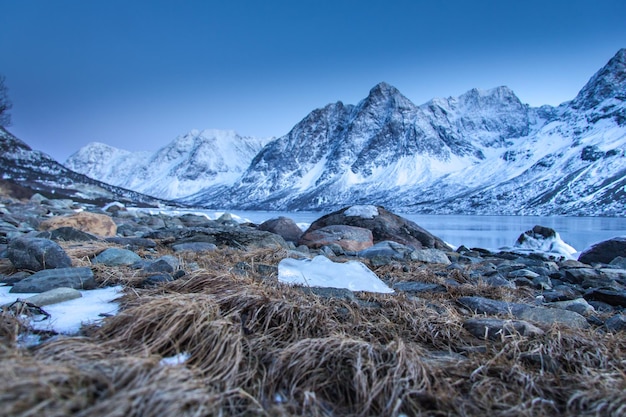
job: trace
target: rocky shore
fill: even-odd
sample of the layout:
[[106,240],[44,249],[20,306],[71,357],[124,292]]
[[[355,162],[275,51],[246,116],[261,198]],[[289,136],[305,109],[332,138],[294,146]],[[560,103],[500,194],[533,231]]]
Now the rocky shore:
[[[555,231],[539,225],[521,235],[513,250],[494,252],[479,248],[453,248],[417,225],[378,206],[351,206],[319,218],[304,232],[289,218],[272,219],[260,225],[236,222],[227,214],[214,221],[200,215],[150,214],[114,203],[102,208],[35,195],[28,200],[1,199],[0,204],[0,280],[16,298],[3,306],[0,327],[0,368],[5,376],[0,384],[4,415],[26,415],[40,409],[47,415],[482,415],[618,415],[626,410],[625,352],[626,308],[626,238],[618,237],[586,249],[575,261]],[[116,285],[123,289],[118,313],[83,327],[75,334],[36,331],[31,325],[33,319],[48,320],[46,306],[81,296],[81,292]],[[380,280],[388,291],[352,291],[334,265],[358,263]],[[330,261],[317,269],[307,266],[305,281],[320,271],[337,286],[288,285],[284,275],[287,258],[292,269],[319,255]],[[23,342],[35,333],[38,341],[34,346]],[[34,293],[40,298],[23,299],[19,295]]]

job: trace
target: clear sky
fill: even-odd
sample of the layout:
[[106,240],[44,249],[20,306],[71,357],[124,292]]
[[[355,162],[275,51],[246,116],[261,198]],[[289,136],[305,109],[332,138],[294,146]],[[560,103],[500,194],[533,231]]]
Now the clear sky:
[[613,0],[197,0],[0,0],[0,74],[4,74],[13,104],[11,131],[35,149],[41,150],[61,161],[89,142],[96,141],[129,150],[155,150],[192,129],[232,129],[247,136],[282,136],[312,110],[338,100],[356,105],[380,80],[392,84],[417,105],[436,97],[457,96],[474,87],[485,89],[507,84],[524,102],[533,106],[556,105],[573,98],[590,77],[626,44],[626,0]]

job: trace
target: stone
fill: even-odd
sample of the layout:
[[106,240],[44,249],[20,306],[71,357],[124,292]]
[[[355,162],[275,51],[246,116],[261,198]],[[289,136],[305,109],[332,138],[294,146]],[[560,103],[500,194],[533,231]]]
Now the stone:
[[258,227],[259,230],[266,231],[277,234],[284,238],[288,242],[298,243],[303,233],[302,229],[291,219],[286,217],[280,216],[280,217],[271,219],[261,223]]
[[610,265],[613,267],[626,270],[626,257],[620,256],[618,256],[612,260],[609,264]]
[[584,298],[589,301],[600,301],[608,304],[612,306],[617,306],[626,307],[626,291],[622,291],[607,289],[591,289],[584,294]]
[[[307,232],[315,230],[331,225],[346,225],[365,228],[372,232],[374,243],[389,240],[397,242],[417,249],[428,248],[433,248],[443,250],[450,250],[450,248],[444,241],[430,233],[413,222],[388,211],[380,206],[375,206],[378,215],[369,218],[363,215],[345,215],[345,212],[351,209],[351,207],[347,207],[324,216],[318,219],[312,223]],[[361,214],[362,210],[357,210],[356,213]]]
[[66,216],[56,216],[41,222],[40,229],[44,231],[48,230],[57,229],[60,227],[71,227],[98,236],[108,237],[116,235],[117,229],[116,223],[108,215],[85,212],[81,212]]
[[64,268],[50,269],[39,271],[27,278],[15,284],[10,291],[12,293],[39,293],[62,287],[67,287],[75,289],[82,289],[86,290],[96,288],[96,284],[93,273],[89,267],[78,267],[76,268]]
[[61,287],[46,291],[38,294],[24,299],[23,301],[28,302],[37,306],[42,307],[48,305],[56,304],[62,302],[82,297],[81,292],[76,289],[65,287]]
[[442,285],[434,283],[428,283],[408,281],[401,281],[393,284],[392,288],[397,291],[408,293],[421,293],[425,292],[432,293],[443,293],[447,292],[446,287]]
[[93,263],[98,264],[103,264],[107,266],[112,266],[131,265],[136,262],[141,260],[140,256],[130,250],[117,248],[108,248],[93,258]]
[[373,246],[373,239],[372,232],[367,229],[359,227],[344,225],[330,225],[317,229],[308,231],[299,239],[299,244],[303,244],[311,248],[317,249],[327,245],[334,244],[341,246],[344,250],[353,251],[360,251]]
[[605,280],[606,278],[602,275],[600,271],[592,268],[577,268],[575,269],[566,269],[563,279],[567,282],[580,285],[586,280]]
[[504,287],[514,289],[516,288],[516,284],[506,279],[499,274],[494,275],[486,276],[481,277],[481,280],[485,283],[493,287]]
[[156,274],[149,276],[143,280],[140,286],[143,288],[148,288],[157,286],[165,283],[174,281],[174,278],[170,274],[166,273],[159,273],[161,274]]
[[412,252],[411,252],[409,256],[411,260],[416,261],[427,263],[433,263],[447,265],[451,264],[451,262],[447,256],[446,253],[438,249],[429,248],[427,249],[418,249]]
[[174,252],[182,252],[186,251],[195,252],[211,252],[217,250],[217,246],[215,244],[207,242],[187,242],[174,244],[171,247]]
[[156,248],[156,244],[155,240],[138,237],[127,237],[116,236],[112,237],[109,237],[105,239],[108,242],[117,244],[123,246],[127,249],[134,250],[141,248],[150,248],[148,249]]
[[563,309],[573,311],[586,317],[596,312],[593,306],[592,306],[583,298],[575,298],[577,299],[569,300],[557,301],[549,304],[549,306]]
[[572,259],[568,259],[559,263],[559,268],[564,269],[584,268],[588,268],[591,266],[589,265]]
[[415,249],[397,242],[391,241],[381,241],[368,248],[365,249],[357,253],[356,255],[370,260],[375,258],[382,257],[400,260],[406,260],[410,259],[410,255]]
[[345,288],[321,287],[298,287],[300,291],[308,295],[314,295],[318,297],[329,299],[342,299],[348,301],[358,301],[352,290]]
[[588,264],[601,263],[608,264],[618,257],[626,257],[626,237],[616,237],[614,238],[600,242],[583,251],[578,258],[578,261]]
[[550,326],[556,324],[578,329],[585,329],[589,327],[589,324],[583,316],[573,311],[558,309],[559,308],[534,307],[522,311],[514,316],[517,318]]
[[145,272],[152,273],[158,272],[159,273],[173,273],[175,269],[170,263],[163,259],[159,259],[149,263],[141,269]]
[[612,317],[606,320],[605,325],[608,331],[615,332],[626,331],[626,315],[620,314]]
[[217,225],[210,227],[172,228],[153,231],[144,235],[145,238],[158,239],[173,245],[177,245],[182,243],[199,242],[213,243],[219,247],[223,245],[240,249],[277,248],[289,248],[287,242],[279,235],[265,231],[261,231],[251,227],[236,225],[231,226]]
[[41,232],[36,236],[38,237],[50,239],[56,241],[79,241],[83,242],[92,241],[96,241],[100,239],[96,236],[91,234],[77,229],[72,227],[66,227],[61,227],[48,231]]
[[44,269],[67,268],[72,266],[71,260],[64,250],[55,242],[51,240],[42,238],[18,238],[10,241],[7,250],[7,254],[9,259],[15,268],[35,271],[39,271]]
[[464,321],[463,326],[467,331],[477,338],[484,339],[497,340],[505,336],[517,334],[530,337],[544,335],[544,331],[530,323],[522,320],[506,320],[494,318],[472,318]]
[[518,269],[520,270],[516,270],[509,272],[508,271],[507,277],[512,279],[515,278],[522,277],[527,278],[532,280],[533,279],[540,276],[539,275],[539,274],[528,269]]
[[457,300],[459,304],[479,314],[504,315],[512,314],[513,316],[517,316],[524,311],[533,308],[529,305],[520,303],[514,303],[502,301],[476,296],[471,296],[467,297],[461,297]]

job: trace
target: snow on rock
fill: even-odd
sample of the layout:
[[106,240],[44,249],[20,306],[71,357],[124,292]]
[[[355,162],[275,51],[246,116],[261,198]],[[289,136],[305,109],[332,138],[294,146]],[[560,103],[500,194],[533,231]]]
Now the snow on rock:
[[532,229],[520,235],[514,246],[516,249],[520,249],[524,251],[540,252],[559,255],[567,258],[572,259],[577,250],[562,240],[558,232],[557,232],[552,229],[540,226],[536,226]]
[[296,285],[315,287],[346,288],[352,291],[364,291],[380,293],[394,293],[393,289],[390,288],[362,263],[357,261],[351,261],[344,263],[336,263],[323,256],[317,256],[312,259],[299,260],[288,258],[281,261],[278,266],[278,280],[281,282]]
[[347,209],[344,213],[345,217],[346,216],[360,217],[366,219],[372,219],[380,214],[377,207],[373,205],[354,205]]
[[[53,331],[60,334],[66,334],[70,335],[78,333],[82,324],[92,323],[101,320],[103,314],[108,315],[113,315],[117,313],[119,305],[114,300],[121,296],[122,286],[115,286],[98,289],[81,291],[82,297],[47,306],[43,309],[51,316],[43,320],[39,320],[35,318],[31,320],[31,325],[34,329],[39,330]],[[11,286],[2,286],[0,289],[0,305],[8,304],[20,299],[25,299],[36,294],[17,294],[9,293]]]

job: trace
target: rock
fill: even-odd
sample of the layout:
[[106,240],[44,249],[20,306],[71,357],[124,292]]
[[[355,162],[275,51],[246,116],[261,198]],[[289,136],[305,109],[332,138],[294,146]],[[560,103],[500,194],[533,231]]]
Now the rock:
[[619,281],[622,285],[626,285],[626,269],[604,268],[599,270],[601,274],[609,280]]
[[108,242],[114,243],[123,246],[128,249],[133,250],[141,248],[156,248],[156,242],[153,240],[144,238],[136,237],[125,237],[116,236],[104,239]]
[[571,300],[557,301],[549,304],[550,307],[554,307],[576,312],[581,315],[586,317],[596,312],[594,308],[583,298],[578,298]]
[[540,307],[534,307],[520,312],[521,313],[515,315],[515,317],[521,319],[543,324],[550,326],[555,324],[564,325],[572,328],[583,329],[588,328],[589,324],[583,316],[573,311],[552,308]]
[[588,268],[591,266],[590,265],[571,259],[566,259],[568,260],[561,261],[559,264],[559,268],[564,269],[584,268]]
[[150,263],[142,268],[144,272],[153,273],[157,272],[164,273],[168,273],[170,274],[174,272],[174,267],[170,263],[163,259],[158,259]]
[[58,303],[82,297],[81,292],[75,289],[66,287],[60,287],[47,291],[43,292],[34,296],[29,297],[23,300],[23,301],[31,303],[39,307],[41,307]]
[[577,251],[575,249],[563,241],[555,230],[547,227],[536,225],[532,229],[525,232],[519,236],[514,246],[515,248],[527,249],[550,253],[566,257],[569,257]]
[[487,338],[491,340],[497,340],[504,336],[508,336],[513,334],[517,334],[530,337],[544,335],[544,331],[528,322],[520,320],[506,320],[494,318],[473,318],[464,321],[463,326],[467,331],[476,337],[482,339]]
[[217,225],[208,227],[172,228],[160,230],[156,230],[146,234],[144,238],[158,239],[162,240],[173,245],[178,245],[182,243],[199,242],[212,243],[218,246],[224,245],[240,249],[275,248],[288,248],[289,246],[285,240],[280,236],[272,233],[245,226],[235,225],[231,226]]
[[410,259],[416,261],[427,263],[433,263],[447,265],[451,264],[451,262],[447,256],[446,253],[440,250],[432,248],[427,249],[418,249],[410,253]]
[[360,251],[373,246],[373,239],[372,232],[367,229],[359,227],[343,225],[330,225],[317,229],[308,231],[299,239],[299,244],[303,244],[311,248],[317,249],[327,245],[334,244],[341,246],[344,250],[351,251]]
[[100,239],[96,236],[91,234],[71,227],[62,227],[48,231],[40,232],[37,237],[49,239],[57,241],[80,241],[84,242],[89,241],[96,241]]
[[619,256],[615,258],[608,264],[619,269],[623,269],[626,270],[626,257]]
[[608,264],[618,257],[626,257],[626,237],[616,237],[611,239],[598,243],[583,251],[578,258],[578,261],[588,264],[601,263]]
[[268,220],[262,223],[258,227],[259,230],[266,231],[280,235],[288,242],[292,242],[296,245],[303,234],[303,232],[292,219],[281,216],[280,217]]
[[29,277],[15,284],[10,291],[12,293],[39,293],[62,287],[67,287],[75,289],[82,289],[86,290],[96,288],[96,284],[93,273],[89,267],[78,267],[76,268],[61,268],[44,270],[37,272]]
[[514,283],[509,281],[503,277],[499,274],[494,275],[486,276],[481,277],[482,281],[487,284],[493,287],[505,287],[514,289],[516,286]]
[[61,227],[71,227],[98,236],[102,236],[104,237],[116,235],[117,227],[116,223],[108,215],[85,212],[81,212],[67,216],[61,216],[53,217],[40,223],[40,229],[45,231],[48,230],[57,229]]
[[442,285],[434,283],[427,283],[408,281],[402,281],[396,283],[392,286],[394,290],[403,292],[408,293],[421,293],[425,292],[434,293],[443,293],[447,292],[446,287]]
[[33,275],[31,273],[24,271],[20,271],[15,273],[8,276],[0,276],[0,283],[8,285],[13,285],[17,282],[18,282],[31,275]]
[[196,252],[211,252],[217,250],[217,246],[215,244],[206,242],[188,242],[184,243],[173,244],[171,247],[174,252],[181,252],[185,251]]
[[37,238],[18,238],[10,241],[7,250],[8,257],[12,264],[18,269],[24,269],[34,271],[39,271],[44,269],[65,268],[71,267],[71,260],[62,248],[55,242],[49,239]]
[[342,299],[348,301],[352,301],[356,302],[357,298],[351,290],[344,288],[320,287],[297,287],[306,294],[311,294],[323,298],[332,299],[330,298],[338,299]]
[[109,266],[131,265],[136,262],[141,260],[141,257],[135,253],[129,250],[117,248],[108,248],[99,254],[93,259],[93,263],[98,264],[103,264]]
[[[352,206],[360,209],[349,211],[351,207],[344,208],[324,216],[312,223],[307,232],[315,230],[331,225],[347,225],[369,229],[372,233],[374,243],[389,240],[397,242],[417,249],[428,248],[434,248],[444,250],[450,250],[449,246],[439,238],[433,235],[413,222],[388,211],[382,207],[378,206],[365,206],[375,208],[378,215],[368,218],[369,214],[373,214],[374,210],[366,210],[361,208],[364,206]],[[356,215],[345,215],[346,210],[347,212]]]
[[614,332],[626,331],[626,315],[620,314],[612,317],[606,320],[605,325],[608,330]]
[[576,269],[566,269],[563,279],[567,282],[574,284],[581,285],[585,288],[598,287],[607,285],[612,286],[614,282],[608,277],[598,270],[590,268],[580,268]]
[[607,289],[591,289],[584,294],[584,298],[589,301],[600,301],[608,304],[612,306],[617,306],[626,307],[626,291],[622,291]]
[[539,277],[539,274],[527,269],[518,269],[520,270],[515,270],[508,273],[507,277],[512,279],[522,277],[527,278],[532,280],[533,279]]
[[174,281],[174,278],[170,274],[166,273],[162,273],[158,274],[155,274],[147,277],[139,286],[143,288],[148,288],[157,286],[165,283]]
[[358,252],[358,256],[371,260],[375,258],[385,258],[401,260],[406,260],[410,259],[410,255],[415,249],[405,245],[392,241],[381,241],[368,248]]
[[530,305],[518,303],[514,303],[496,300],[475,296],[468,297],[462,297],[457,300],[463,306],[479,314],[504,315],[512,314],[514,316],[519,316],[522,312],[532,308]]
[[193,227],[210,226],[217,222],[209,219],[205,216],[196,214],[189,213],[179,217],[179,219],[185,227]]

